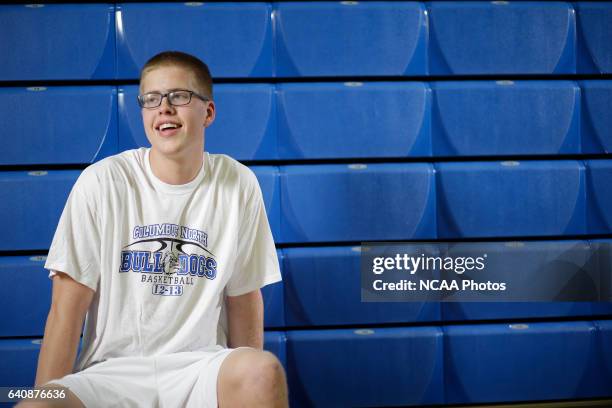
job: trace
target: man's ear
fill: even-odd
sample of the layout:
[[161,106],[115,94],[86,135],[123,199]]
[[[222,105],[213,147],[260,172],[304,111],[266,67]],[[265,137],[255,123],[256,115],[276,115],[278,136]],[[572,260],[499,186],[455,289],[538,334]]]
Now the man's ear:
[[216,114],[216,109],[213,101],[210,101],[207,106],[206,109],[206,116],[204,124],[204,128],[210,126],[213,122],[215,118]]

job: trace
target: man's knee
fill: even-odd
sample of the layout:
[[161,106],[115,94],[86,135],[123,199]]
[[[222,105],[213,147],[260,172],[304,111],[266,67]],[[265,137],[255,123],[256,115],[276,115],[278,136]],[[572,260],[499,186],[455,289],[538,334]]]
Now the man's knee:
[[227,357],[223,364],[220,373],[220,381],[223,381],[235,391],[239,391],[241,394],[252,396],[259,395],[263,397],[275,395],[279,393],[286,394],[286,381],[284,369],[281,363],[275,355],[267,351],[241,349],[233,352]]
[[246,366],[243,375],[242,386],[250,391],[257,389],[261,392],[273,392],[284,383],[285,379],[284,370],[282,365],[275,355],[266,351],[258,353],[250,362],[249,360],[250,365]]

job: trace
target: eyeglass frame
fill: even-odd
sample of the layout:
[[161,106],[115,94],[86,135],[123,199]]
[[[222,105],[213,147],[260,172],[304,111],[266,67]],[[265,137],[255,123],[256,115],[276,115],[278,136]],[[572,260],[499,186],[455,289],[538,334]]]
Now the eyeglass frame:
[[[199,94],[194,91],[183,89],[176,89],[166,93],[154,92],[149,92],[141,95],[137,95],[137,100],[140,107],[144,109],[153,109],[157,108],[161,105],[165,96],[167,98],[169,105],[174,106],[184,106],[188,105],[191,101],[194,94],[198,98],[205,102],[213,100],[207,97],[206,97]],[[190,96],[189,95],[189,100],[187,103],[180,105],[176,105],[170,102],[169,95],[176,92],[188,92]],[[151,107],[145,107],[141,101],[141,97],[150,94],[154,94],[161,95],[161,97],[158,105]]]

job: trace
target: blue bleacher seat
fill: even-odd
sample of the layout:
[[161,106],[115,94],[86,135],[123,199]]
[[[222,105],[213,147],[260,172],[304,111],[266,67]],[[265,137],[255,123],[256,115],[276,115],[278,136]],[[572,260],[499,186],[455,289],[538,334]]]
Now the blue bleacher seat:
[[287,331],[287,353],[289,396],[292,407],[384,406],[441,404],[443,400],[442,365],[442,334],[438,327],[411,327],[405,328],[350,329],[294,331]]
[[600,2],[575,2],[577,17],[577,71],[580,73],[612,73],[612,47],[610,39],[612,36],[612,2]]
[[280,219],[280,190],[279,171],[278,167],[270,166],[253,166],[251,168],[258,180],[262,193],[267,217],[275,242],[279,241],[280,233],[280,228],[281,224]]
[[0,386],[5,387],[9,386],[32,387],[34,383],[35,379],[41,340],[39,339],[0,339],[0,361],[2,361],[2,368],[0,371]]
[[573,81],[505,81],[476,81],[438,82],[432,83],[433,99],[432,122],[432,140],[434,156],[518,155],[543,154],[580,154],[580,88]]
[[103,4],[22,4],[0,6],[0,53],[2,60],[0,67],[0,79],[5,81],[28,80],[106,79],[113,79],[115,75],[115,46],[114,5]]
[[396,75],[426,74],[427,18],[423,4],[415,2],[390,2],[285,2],[275,3],[275,29],[277,76],[284,77],[313,76],[341,76]]
[[117,38],[118,78],[123,79],[139,78],[139,71],[147,60],[157,53],[167,50],[176,50],[193,54],[206,62],[214,78],[227,77],[272,77],[272,38],[271,5],[266,3],[238,3],[240,4],[187,2],[185,3],[144,3],[122,4],[117,6]]
[[582,89],[581,124],[582,149],[583,153],[612,153],[612,119],[610,115],[612,108],[612,81],[608,80],[584,80],[579,83]]
[[526,161],[443,163],[436,163],[436,183],[438,218],[438,237],[443,238],[546,236],[585,234],[585,168],[581,162],[561,160],[563,161]]
[[436,2],[428,2],[430,31],[429,56],[429,67],[431,75],[476,74],[548,74],[575,73],[575,13],[570,3],[552,2],[525,2],[501,1],[481,2],[477,1],[461,2]]
[[274,327],[276,328],[285,326],[285,314],[284,307],[285,303],[284,290],[285,285],[283,267],[283,254],[281,250],[277,248],[277,253],[280,269],[283,276],[283,281],[265,286],[261,290],[263,296],[264,308],[264,328]]
[[46,171],[42,170],[29,172],[25,171],[9,171],[0,173],[0,212],[1,222],[12,232],[0,240],[0,250],[37,250],[48,249],[70,191],[80,172],[76,170],[60,170]]
[[596,320],[593,323],[597,329],[596,336],[595,355],[595,359],[599,364],[599,376],[597,383],[599,392],[598,393],[599,395],[608,396],[612,396],[612,387],[610,386],[612,383],[612,320]]
[[118,87],[118,150],[123,151],[140,147],[151,147],[144,130],[144,126],[140,107],[137,101],[137,97],[139,93],[139,89],[137,85],[124,85]]
[[228,84],[221,84],[214,87],[216,110],[216,117],[214,123],[206,130],[205,149],[212,153],[225,153],[238,160],[272,160],[278,158],[277,125],[277,113],[275,89],[271,84],[250,84],[246,85]]
[[612,178],[612,160],[586,160],[588,185],[587,192],[587,223],[589,232],[595,234],[612,233],[612,185],[610,181]]
[[575,322],[550,323],[471,325],[444,326],[444,348],[446,404],[523,401],[575,399],[592,397],[597,391],[594,385],[596,372],[592,363],[595,328],[591,322]]
[[0,164],[5,165],[90,163],[117,152],[117,121],[116,88],[110,86],[62,87],[0,88],[0,122],[10,124],[11,131],[16,137],[6,137],[0,155]]
[[[444,321],[456,321],[561,317],[576,316],[587,317],[594,314],[606,314],[605,308],[593,311],[600,305],[596,302],[578,301],[573,302],[559,301],[571,297],[575,300],[598,300],[600,271],[608,274],[607,270],[596,270],[594,263],[594,248],[588,241],[575,241],[527,241],[476,243],[456,243],[445,256],[466,256],[472,252],[488,255],[484,272],[464,272],[464,277],[483,282],[487,280],[505,282],[509,293],[515,293],[521,301],[503,301],[506,294],[491,292],[475,293],[471,301],[460,302],[451,296],[447,302],[442,303],[442,317]],[[465,293],[461,293],[461,299],[467,298]],[[478,302],[478,297],[487,302]]]
[[434,175],[432,166],[425,163],[393,164],[384,163],[380,164],[356,164],[344,165],[334,164],[281,166],[281,241],[286,243],[307,242],[387,240],[398,239],[435,239],[435,212]]
[[[205,150],[214,153],[224,153],[238,160],[270,160],[278,158],[276,133],[276,99],[274,95],[274,88],[268,84],[250,84],[246,85],[226,84],[214,85],[213,91],[216,109],[215,122],[205,130]],[[125,150],[143,146],[150,146],[144,131],[140,107],[137,102],[138,86],[132,85],[119,87],[119,150]]]
[[281,158],[288,159],[386,157],[429,156],[431,151],[430,132],[430,89],[425,83],[378,82],[374,83],[347,82],[345,83],[287,83],[278,85],[279,133],[279,150]]
[[286,339],[285,332],[279,331],[264,331],[264,350],[269,351],[275,355],[278,358],[285,368],[287,367],[286,348]]
[[0,307],[5,316],[0,323],[0,337],[25,336],[43,336],[45,324],[51,301],[51,280],[47,277],[48,271],[44,269],[45,256],[2,256],[0,260],[0,278],[6,282],[12,281],[12,285],[1,285],[0,290]]
[[360,267],[360,247],[346,247],[323,247],[289,248],[284,249],[284,276],[286,310],[286,321],[288,326],[299,326],[350,325],[411,322],[431,322],[440,320],[440,304],[436,302],[361,302]]

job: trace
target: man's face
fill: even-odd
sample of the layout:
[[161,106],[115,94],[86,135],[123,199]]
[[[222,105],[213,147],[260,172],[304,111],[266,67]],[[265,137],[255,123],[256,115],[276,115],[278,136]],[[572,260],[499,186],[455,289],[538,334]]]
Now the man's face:
[[[174,158],[183,156],[188,151],[193,152],[195,148],[203,152],[204,130],[214,119],[214,105],[212,101],[206,102],[192,95],[191,101],[187,105],[177,106],[170,105],[167,96],[163,98],[160,106],[153,109],[141,108],[143,123],[146,135],[153,149],[161,155]],[[163,94],[176,90],[187,90],[199,93],[193,73],[181,67],[171,66],[160,66],[145,74],[141,81],[140,88],[140,93],[157,92]],[[169,127],[165,124],[176,125],[176,128]]]

